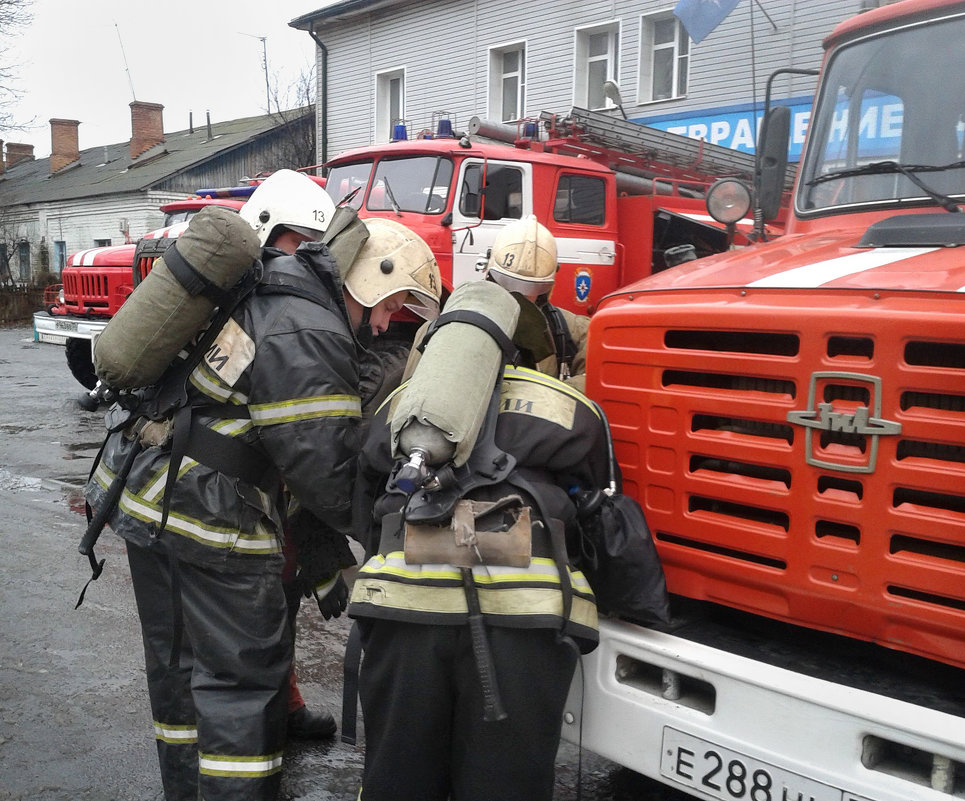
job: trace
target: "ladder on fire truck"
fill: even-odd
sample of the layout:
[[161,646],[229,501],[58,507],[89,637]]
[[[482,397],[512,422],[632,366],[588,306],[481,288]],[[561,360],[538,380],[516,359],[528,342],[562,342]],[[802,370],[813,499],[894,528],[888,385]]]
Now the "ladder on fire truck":
[[[539,121],[548,138],[545,144],[558,152],[587,156],[598,161],[605,160],[613,170],[632,172],[642,169],[651,177],[662,176],[685,180],[705,181],[709,178],[737,177],[752,182],[755,172],[755,155],[618,118],[606,113],[573,107],[568,114],[540,113]],[[793,182],[795,165],[790,165],[786,182],[788,188]]]

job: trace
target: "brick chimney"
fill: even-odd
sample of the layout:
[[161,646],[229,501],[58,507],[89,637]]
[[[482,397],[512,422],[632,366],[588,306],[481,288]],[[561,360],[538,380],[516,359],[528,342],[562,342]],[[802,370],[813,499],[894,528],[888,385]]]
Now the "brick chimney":
[[3,149],[4,141],[0,139],[0,176],[2,176],[5,170],[4,160],[3,155]]
[[78,142],[78,133],[79,121],[53,118],[49,120],[51,128],[51,142],[50,173],[54,174],[65,167],[78,161],[80,157]]
[[165,141],[163,130],[163,121],[162,117],[163,105],[138,101],[130,102],[132,125],[132,137],[130,141],[130,157],[135,159],[149,149]]
[[23,161],[29,161],[34,159],[33,145],[16,143],[7,143],[6,148],[6,168],[9,169],[14,165]]

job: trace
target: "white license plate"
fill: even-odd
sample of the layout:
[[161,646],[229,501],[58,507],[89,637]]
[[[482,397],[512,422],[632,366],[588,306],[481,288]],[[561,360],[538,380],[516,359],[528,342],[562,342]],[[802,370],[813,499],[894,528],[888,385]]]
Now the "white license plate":
[[73,331],[78,331],[78,323],[74,321],[56,320],[55,322],[55,326],[58,330]]
[[843,801],[843,791],[792,772],[747,756],[665,726],[663,733],[663,743],[660,771],[662,775],[679,784],[721,801]]

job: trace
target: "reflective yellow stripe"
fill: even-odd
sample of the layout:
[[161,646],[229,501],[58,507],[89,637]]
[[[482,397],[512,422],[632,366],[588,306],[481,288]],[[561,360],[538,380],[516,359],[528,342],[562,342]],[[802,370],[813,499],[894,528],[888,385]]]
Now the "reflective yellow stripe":
[[[212,526],[190,516],[171,510],[165,528],[209,547],[226,548],[253,555],[266,555],[281,552],[281,544],[276,535],[261,522],[257,523],[253,532],[244,532],[234,528]],[[126,514],[143,522],[160,523],[162,514],[160,505],[153,503],[125,488],[119,502],[119,508]],[[94,478],[101,487],[106,490],[112,479],[111,471],[101,465],[95,473]]]
[[[414,581],[427,580],[431,581],[448,580],[462,586],[461,571],[450,565],[410,564],[405,561],[403,552],[395,551],[384,556],[377,555],[368,560],[359,570],[359,577],[387,575]],[[546,557],[533,557],[529,568],[494,566],[477,566],[472,568],[475,583],[480,586],[519,583],[549,584],[556,587],[560,586],[559,573],[553,560]],[[590,586],[582,572],[570,570],[571,582],[574,590],[591,593]]]
[[341,416],[346,417],[361,417],[361,401],[358,396],[344,395],[328,395],[264,404],[254,404],[249,406],[252,421],[260,425],[269,425],[316,418]]
[[[410,584],[392,580],[388,578],[363,576],[360,572],[354,583],[351,599],[352,603],[370,604],[377,607],[405,610],[416,612],[451,615],[463,615],[468,613],[464,587]],[[559,587],[479,587],[477,591],[482,614],[514,618],[548,617],[562,618],[563,612],[562,594]],[[570,621],[593,629],[597,624],[597,613],[594,601],[580,593],[573,592]]]
[[[578,401],[589,409],[593,414],[599,418],[599,413],[595,406],[586,396],[559,380],[553,377],[529,368],[506,366],[504,370],[504,378],[515,380],[528,381],[548,387],[558,391],[565,395]],[[377,413],[407,386],[408,381],[398,387],[384,399],[378,408]]]
[[154,720],[154,728],[156,739],[171,744],[195,744],[197,741],[197,727],[193,724],[184,725],[178,724],[165,724]]
[[228,402],[243,405],[247,402],[247,396],[242,393],[235,392],[216,375],[211,372],[202,362],[194,370],[189,377],[190,383],[200,392],[205,395],[221,402]]
[[248,756],[235,756],[199,753],[199,769],[201,774],[213,776],[244,778],[257,778],[271,775],[281,770],[283,761],[283,752],[268,755]]
[[549,387],[577,400],[589,409],[599,418],[599,413],[593,403],[589,401],[587,397],[575,389],[553,377],[528,368],[516,367],[506,367],[504,371],[504,378],[515,380],[527,381]]

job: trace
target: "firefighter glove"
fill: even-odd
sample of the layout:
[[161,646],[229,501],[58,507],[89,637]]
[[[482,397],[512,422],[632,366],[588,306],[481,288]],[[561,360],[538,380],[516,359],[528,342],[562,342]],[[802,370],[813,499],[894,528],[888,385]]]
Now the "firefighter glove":
[[346,608],[348,600],[348,589],[340,570],[329,581],[317,586],[312,589],[312,594],[315,598],[319,609],[324,619],[328,620],[333,617],[338,618]]

